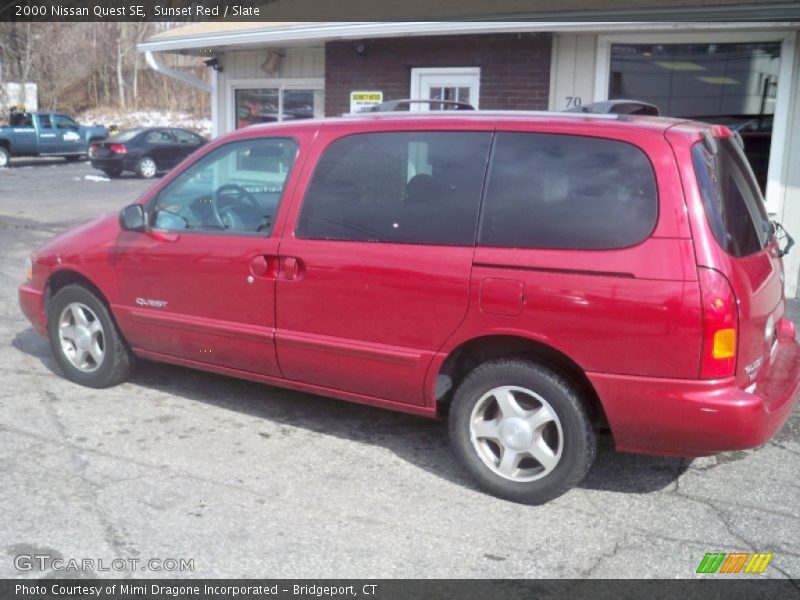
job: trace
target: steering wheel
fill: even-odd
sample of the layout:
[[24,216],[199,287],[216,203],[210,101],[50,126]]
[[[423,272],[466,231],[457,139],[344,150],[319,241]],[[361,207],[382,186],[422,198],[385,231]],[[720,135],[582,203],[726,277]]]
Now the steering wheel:
[[212,195],[210,203],[214,217],[223,229],[239,229],[244,227],[244,222],[237,214],[235,209],[238,206],[249,208],[256,211],[260,210],[257,201],[253,195],[240,185],[234,184],[225,184],[218,188]]

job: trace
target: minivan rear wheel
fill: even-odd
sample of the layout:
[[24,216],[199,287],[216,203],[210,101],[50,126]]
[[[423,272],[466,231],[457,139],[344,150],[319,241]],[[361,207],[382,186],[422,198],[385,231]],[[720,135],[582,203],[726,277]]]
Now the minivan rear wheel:
[[105,304],[93,293],[80,285],[68,285],[57,292],[47,306],[48,336],[54,356],[67,378],[79,384],[94,388],[105,388],[121,383],[128,378],[132,363],[132,356]]
[[499,497],[526,504],[541,504],[559,496],[578,484],[588,472],[595,458],[597,445],[595,433],[580,394],[563,376],[551,369],[533,361],[518,359],[501,359],[484,363],[469,374],[457,389],[450,409],[449,422],[451,442],[461,463],[485,490]]

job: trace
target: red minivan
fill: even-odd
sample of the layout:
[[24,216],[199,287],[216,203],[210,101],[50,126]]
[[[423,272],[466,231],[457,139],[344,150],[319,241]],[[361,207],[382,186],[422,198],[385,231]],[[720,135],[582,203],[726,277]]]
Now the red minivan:
[[32,254],[32,267],[19,293],[22,309],[37,331],[48,336],[58,363],[70,380],[99,389],[125,381],[135,355],[429,417],[448,416],[453,447],[463,465],[487,491],[515,501],[541,504],[581,482],[595,458],[597,430],[609,429],[619,451],[692,457],[760,445],[776,433],[796,405],[800,383],[800,356],[792,323],[784,317],[782,251],[738,141],[725,127],[658,118],[603,115],[448,111],[440,114],[392,113],[254,126],[218,138],[175,169],[133,205],[56,237]]

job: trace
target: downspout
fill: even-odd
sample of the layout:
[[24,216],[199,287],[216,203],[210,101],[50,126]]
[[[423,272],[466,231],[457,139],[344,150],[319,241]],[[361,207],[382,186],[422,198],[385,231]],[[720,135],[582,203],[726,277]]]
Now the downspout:
[[213,93],[212,85],[205,82],[193,76],[171,68],[159,62],[152,51],[146,51],[145,54],[147,64],[156,71],[195,87],[202,89],[210,93]]

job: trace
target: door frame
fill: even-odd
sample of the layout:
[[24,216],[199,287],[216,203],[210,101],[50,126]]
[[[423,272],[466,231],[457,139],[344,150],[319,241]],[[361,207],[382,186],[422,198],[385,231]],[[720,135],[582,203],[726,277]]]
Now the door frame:
[[594,95],[594,101],[608,101],[608,94],[612,44],[652,44],[781,42],[781,49],[772,137],[765,198],[768,212],[772,214],[781,214],[786,193],[785,187],[789,138],[787,134],[789,127],[790,97],[793,84],[792,77],[794,66],[796,36],[794,31],[755,30],[751,31],[683,33],[662,33],[599,35],[597,41]]
[[[481,67],[426,67],[424,68],[411,68],[410,93],[410,99],[420,99],[422,91],[422,78],[425,76],[433,76],[440,75],[444,77],[456,75],[459,76],[470,76],[475,77],[475,84],[476,98],[471,103],[477,111],[479,107]],[[429,111],[428,105],[411,105],[408,110],[415,111]]]

